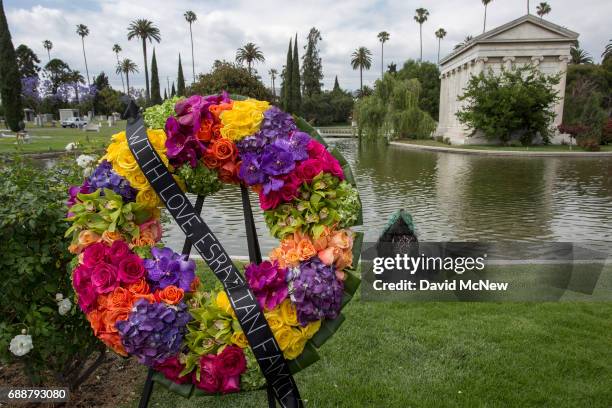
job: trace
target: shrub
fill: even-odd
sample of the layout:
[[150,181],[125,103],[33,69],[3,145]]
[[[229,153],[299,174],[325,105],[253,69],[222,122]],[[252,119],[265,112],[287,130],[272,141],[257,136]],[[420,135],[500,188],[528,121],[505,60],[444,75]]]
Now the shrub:
[[426,112],[429,113],[432,118],[437,119],[439,115],[440,85],[441,83],[440,76],[440,72],[437,64],[425,61],[421,62],[410,59],[404,63],[402,68],[397,72],[397,76],[401,79],[417,79],[421,85],[421,91],[419,95],[419,107]]
[[246,68],[236,64],[224,61],[214,61],[212,72],[200,75],[197,82],[190,87],[187,91],[189,95],[195,94],[206,95],[215,94],[223,90],[233,94],[241,95],[263,100],[272,101],[272,94],[255,74],[250,74]]
[[352,97],[348,93],[341,91],[327,92],[315,93],[310,96],[304,96],[302,103],[302,115],[306,120],[315,125],[328,125],[338,123],[347,123],[350,115],[352,111],[354,102]]
[[[26,373],[34,383],[40,383],[44,372],[51,372],[60,383],[75,388],[92,372],[85,368],[85,363],[96,349],[101,349],[82,313],[76,309],[68,266],[71,258],[67,250],[68,241],[63,237],[68,225],[64,218],[66,214],[66,186],[70,183],[80,182],[80,172],[75,166],[66,163],[48,170],[16,158],[13,162],[0,163],[0,234],[0,270],[3,289],[0,298],[0,359],[6,363],[19,361],[23,363]],[[9,351],[10,340],[23,332],[32,337],[33,348],[27,354],[18,357]],[[57,293],[64,295],[62,303],[55,297]],[[104,354],[99,354],[99,363],[103,358]]]
[[488,140],[498,140],[506,144],[516,132],[521,132],[521,142],[525,145],[530,144],[536,135],[540,135],[545,143],[549,141],[549,129],[555,116],[552,108],[559,98],[554,86],[559,83],[560,75],[544,75],[531,65],[511,70],[504,70],[498,75],[494,74],[492,70],[472,77],[459,100],[466,102],[465,106],[456,114],[460,122],[475,130],[481,130]]
[[583,138],[578,140],[577,144],[585,150],[588,151],[599,151],[601,150],[600,145],[598,140],[594,139],[587,138]]

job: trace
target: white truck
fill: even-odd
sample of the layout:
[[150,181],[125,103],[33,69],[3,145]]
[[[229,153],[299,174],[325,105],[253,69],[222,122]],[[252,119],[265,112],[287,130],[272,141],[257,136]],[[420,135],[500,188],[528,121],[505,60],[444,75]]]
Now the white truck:
[[82,119],[78,117],[70,117],[66,119],[61,121],[61,125],[63,129],[67,127],[72,128],[80,128],[88,124],[88,122],[86,119]]

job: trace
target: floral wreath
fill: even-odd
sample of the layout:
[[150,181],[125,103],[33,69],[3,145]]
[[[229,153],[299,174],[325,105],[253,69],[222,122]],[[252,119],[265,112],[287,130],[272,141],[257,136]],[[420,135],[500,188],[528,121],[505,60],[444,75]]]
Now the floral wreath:
[[[226,92],[219,95],[176,98],[145,110],[148,139],[183,190],[204,196],[216,193],[226,183],[244,184],[257,193],[267,226],[281,244],[269,253],[269,260],[245,266],[245,276],[292,371],[298,371],[319,359],[316,350],[332,335],[343,320],[340,311],[360,284],[355,272],[362,237],[348,228],[361,222],[361,203],[348,165],[337,150],[330,152],[317,132],[305,122],[264,101],[229,96]],[[128,148],[125,131],[113,136],[104,156],[99,161],[80,159],[81,165],[87,168],[84,184],[70,188],[68,221],[72,224],[65,235],[73,237],[69,250],[76,255],[72,264],[72,281],[80,308],[85,314],[95,335],[110,348],[122,356],[135,356],[139,362],[156,370],[154,379],[183,395],[225,393],[256,389],[265,385],[265,380],[223,288],[204,289],[197,275],[194,261],[161,244],[160,201]]]

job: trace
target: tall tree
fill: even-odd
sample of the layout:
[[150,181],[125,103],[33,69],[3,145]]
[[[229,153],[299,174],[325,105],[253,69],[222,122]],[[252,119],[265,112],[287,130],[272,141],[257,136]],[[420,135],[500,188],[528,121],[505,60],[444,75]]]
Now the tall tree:
[[435,33],[435,35],[438,39],[438,52],[437,57],[438,65],[440,60],[440,55],[441,41],[447,34],[447,33],[443,28],[439,28]]
[[588,52],[587,52],[577,46],[576,47],[572,47],[570,50],[571,60],[570,62],[577,65],[582,64],[591,64],[593,63],[593,59]]
[[0,0],[0,97],[4,110],[4,117],[9,128],[14,131],[20,130],[20,122],[23,116],[21,97],[21,80],[14,48],[4,10],[2,0]]
[[293,57],[292,82],[292,108],[291,113],[297,114],[300,112],[302,100],[301,91],[301,82],[299,62],[298,48],[297,33],[296,33],[294,41]]
[[185,96],[186,92],[186,88],[183,71],[182,67],[181,56],[179,53],[178,73],[177,76],[177,95],[180,96]]
[[351,64],[353,70],[359,69],[360,73],[360,93],[363,94],[363,69],[369,70],[371,67],[371,62],[372,62],[370,50],[362,46],[355,50],[352,55]]
[[191,83],[195,83],[195,72],[194,51],[193,39],[192,28],[192,24],[197,20],[197,16],[194,12],[189,10],[184,13],[184,16],[189,25],[190,36],[191,42],[192,64],[192,68],[193,82]]
[[[122,50],[121,46],[118,44],[114,44],[112,49],[113,51],[116,55],[117,62],[117,66],[119,66],[120,63],[119,58],[119,54]],[[125,93],[125,86],[123,76],[123,71],[119,71],[121,77],[122,85],[123,92]]]
[[378,33],[377,37],[378,39],[381,43],[381,80],[384,75],[384,46],[385,42],[389,40],[390,36],[390,35],[387,31],[383,31]]
[[132,21],[128,27],[127,39],[130,40],[134,38],[139,38],[142,42],[143,56],[145,73],[146,95],[146,99],[150,100],[150,91],[148,69],[146,44],[147,39],[151,44],[154,40],[159,43],[161,40],[160,30],[151,21],[144,19],[138,19],[133,21]]
[[397,67],[396,63],[392,62],[387,66],[387,72],[393,74],[397,73]]
[[492,0],[482,0],[482,2],[484,6],[484,15],[483,30],[483,34],[486,30],[487,10],[487,8],[488,4],[492,2]]
[[110,88],[108,76],[102,71],[98,75],[94,77],[93,81],[96,91],[100,91],[107,88]]
[[166,89],[164,89],[164,100],[167,100],[168,98],[168,97]]
[[275,86],[275,80],[278,73],[279,72],[275,69],[273,68],[268,71],[271,78],[271,83],[273,96],[276,97]]
[[530,14],[530,2],[531,1],[527,0],[527,14]]
[[423,48],[422,33],[422,27],[424,22],[427,21],[429,14],[428,10],[424,8],[419,8],[415,11],[416,13],[413,19],[419,24],[420,38],[420,56],[419,60],[422,61]]
[[72,86],[75,94],[75,101],[78,105],[79,103],[79,86],[80,84],[84,84],[84,78],[81,73],[77,70],[73,70],[75,71],[72,71],[68,74],[67,79],[68,83]]
[[117,73],[122,72],[125,76],[126,80],[127,94],[129,97],[130,93],[129,74],[132,73],[137,73],[138,71],[137,65],[131,60],[127,58],[126,58],[121,61],[120,62],[117,68]]
[[612,57],[612,39],[610,39],[604,50],[604,51],[601,56],[603,60],[602,62],[607,60],[607,59]]
[[176,94],[175,84],[173,81],[171,89],[171,98],[177,95]]
[[43,47],[47,50],[48,56],[48,61],[50,61],[51,60],[50,55],[50,51],[53,47],[53,43],[49,40],[44,40],[43,43]]
[[45,66],[45,70],[51,82],[51,93],[56,94],[60,86],[66,84],[68,81],[69,76],[72,71],[67,63],[59,59],[55,58],[48,62]]
[[258,46],[251,42],[250,42],[245,45],[237,49],[235,61],[241,64],[245,62],[247,63],[248,69],[249,74],[252,74],[252,66],[253,62],[262,62],[266,60],[263,54],[260,50]]
[[15,51],[17,62],[18,67],[21,78],[37,77],[40,70],[40,67],[36,64],[40,64],[40,60],[33,50],[24,44],[20,44]]
[[318,48],[318,41],[322,40],[319,30],[314,27],[312,27],[309,32],[307,39],[307,44],[305,47],[305,53],[302,58],[303,62],[302,67],[302,77],[304,96],[311,96],[315,94],[321,93],[321,81],[323,78],[322,62]]
[[291,94],[292,90],[291,86],[292,76],[293,61],[292,56],[292,39],[290,39],[286,59],[286,63],[281,74],[282,79],[281,92],[281,105],[284,110],[288,111],[290,107]]
[[536,7],[536,11],[537,15],[540,17],[541,21],[545,15],[549,14],[552,10],[550,5],[546,2],[540,2],[538,6]]
[[334,85],[332,91],[334,93],[340,92],[341,90],[338,79],[337,75],[335,76]]
[[86,56],[84,41],[84,38],[89,35],[89,31],[88,27],[83,24],[78,24],[76,27],[76,33],[81,37],[82,41],[82,47],[85,65],[86,70],[87,82],[89,86],[90,84],[90,79],[88,71],[88,66]]
[[157,65],[155,48],[154,47],[151,65],[151,104],[156,105],[162,102],[160,91],[160,84]]

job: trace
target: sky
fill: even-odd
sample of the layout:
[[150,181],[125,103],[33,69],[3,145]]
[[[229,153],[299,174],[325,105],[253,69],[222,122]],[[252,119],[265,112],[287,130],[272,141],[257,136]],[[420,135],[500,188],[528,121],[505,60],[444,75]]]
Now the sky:
[[[484,8],[480,0],[303,0],[298,2],[274,0],[195,1],[185,0],[57,0],[45,1],[23,0],[3,0],[15,47],[23,43],[32,48],[43,62],[47,62],[47,54],[42,45],[43,40],[51,40],[54,44],[50,57],[61,59],[86,76],[80,38],[74,30],[79,23],[89,26],[90,33],[85,42],[90,78],[104,70],[114,88],[121,89],[121,78],[115,74],[116,57],[111,48],[117,42],[123,49],[120,58],[130,58],[138,64],[140,73],[129,76],[131,85],[144,88],[144,67],[141,43],[137,40],[127,41],[127,27],[133,19],[145,18],[154,22],[161,31],[162,41],[149,46],[149,60],[153,45],[156,50],[162,88],[176,79],[179,52],[187,82],[192,78],[192,63],[188,24],[182,16],[186,10],[193,10],[198,18],[193,27],[196,74],[209,71],[214,59],[234,60],[237,48],[249,42],[257,43],[267,60],[255,66],[263,81],[270,85],[269,70],[274,67],[280,72],[285,61],[289,39],[297,33],[301,57],[308,32],[313,25],[321,31],[320,54],[323,62],[324,88],[331,89],[336,75],[342,88],[351,90],[359,88],[359,73],[350,67],[351,53],[360,46],[368,47],[373,53],[372,69],[364,72],[364,84],[371,86],[381,73],[381,47],[376,34],[384,30],[390,33],[390,39],[384,46],[384,66],[393,61],[400,66],[408,58],[419,59],[419,27],[413,18],[416,7],[429,9],[430,16],[423,26],[423,59],[435,62],[437,58],[437,40],[434,33],[440,26],[448,32],[441,45],[441,56],[448,54],[454,46],[468,35],[479,35],[482,31]],[[612,0],[547,0],[553,9],[546,19],[579,33],[580,46],[598,61],[605,46],[612,37],[609,19],[612,14]],[[493,0],[487,8],[487,29],[493,28],[526,14],[528,0]],[[531,12],[535,13],[536,0],[531,0]]]

